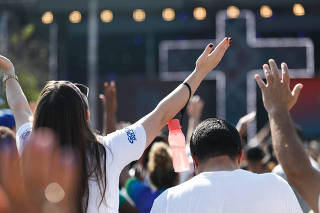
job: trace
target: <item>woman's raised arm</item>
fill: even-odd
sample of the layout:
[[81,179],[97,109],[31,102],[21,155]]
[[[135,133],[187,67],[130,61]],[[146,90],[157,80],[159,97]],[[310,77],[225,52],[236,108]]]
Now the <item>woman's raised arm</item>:
[[22,90],[18,81],[14,78],[15,74],[15,70],[13,65],[10,60],[0,55],[0,66],[4,75],[4,77],[8,79],[4,83],[3,81],[5,88],[6,86],[6,95],[8,103],[11,109],[15,119],[16,125],[16,129],[18,130],[21,125],[30,121],[30,119],[32,116],[32,112],[30,108],[29,104]]
[[[189,93],[188,89],[186,85],[181,84],[173,91],[161,101],[153,111],[138,121],[138,123],[142,124],[146,132],[146,137],[147,139],[146,146],[149,146],[153,139],[158,135],[160,131],[167,123],[171,119],[184,107],[187,102],[189,97]],[[213,44],[209,44],[204,51],[197,60],[195,70],[186,78],[184,82],[191,86],[191,95],[192,96],[206,75],[216,67],[224,55],[226,51],[229,47],[231,43],[231,38],[225,38],[213,51]]]

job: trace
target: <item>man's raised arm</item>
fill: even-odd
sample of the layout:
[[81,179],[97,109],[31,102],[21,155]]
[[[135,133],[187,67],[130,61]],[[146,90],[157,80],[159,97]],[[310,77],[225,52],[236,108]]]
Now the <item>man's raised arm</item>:
[[308,204],[318,213],[318,205],[320,189],[320,175],[312,166],[293,125],[289,111],[295,104],[302,88],[302,84],[296,84],[292,92],[290,89],[290,79],[287,65],[284,63],[281,64],[282,72],[281,76],[276,64],[274,60],[270,59],[268,64],[263,65],[263,70],[267,81],[266,85],[259,75],[254,75],[257,83],[261,90],[265,108],[268,113],[270,124],[273,145],[276,156],[282,167],[287,177],[290,184],[294,186]]

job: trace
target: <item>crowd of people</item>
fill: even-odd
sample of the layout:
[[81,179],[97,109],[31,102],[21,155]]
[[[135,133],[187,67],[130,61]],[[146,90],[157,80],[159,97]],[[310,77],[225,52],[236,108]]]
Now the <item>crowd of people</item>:
[[[98,212],[137,212],[141,213],[180,212],[219,212],[223,213],[236,212],[311,212],[319,212],[320,199],[319,144],[314,140],[307,148],[302,144],[303,140],[298,128],[292,122],[289,111],[296,103],[303,85],[298,83],[291,92],[289,72],[286,64],[282,62],[280,71],[275,61],[271,59],[263,67],[265,82],[259,74],[254,77],[262,93],[264,106],[269,115],[269,121],[257,135],[258,144],[253,145],[246,138],[247,125],[255,119],[257,113],[253,112],[241,118],[236,126],[218,118],[207,118],[201,121],[202,110],[205,103],[198,95],[194,95],[198,87],[209,72],[213,72],[232,43],[232,38],[225,38],[215,47],[209,43],[196,62],[195,70],[174,90],[161,101],[154,110],[133,124],[116,121],[117,95],[115,82],[104,83],[104,93],[99,96],[103,106],[103,129],[100,135],[90,126],[90,107],[88,103],[89,88],[83,85],[65,81],[49,81],[43,88],[34,111],[30,107],[21,87],[13,65],[9,59],[0,55],[0,66],[4,75],[3,81],[10,110],[0,114],[0,213],[36,212],[34,213],[69,212],[91,213]],[[172,152],[168,143],[168,131],[165,125],[187,105],[188,127],[186,138],[186,150],[191,170],[176,174],[173,165]]]

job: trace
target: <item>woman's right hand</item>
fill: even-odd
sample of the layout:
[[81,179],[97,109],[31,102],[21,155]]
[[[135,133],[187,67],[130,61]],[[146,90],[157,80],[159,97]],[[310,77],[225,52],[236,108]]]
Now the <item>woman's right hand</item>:
[[0,56],[0,66],[2,71],[4,75],[13,74],[15,74],[15,71],[13,63],[7,58],[1,55]]

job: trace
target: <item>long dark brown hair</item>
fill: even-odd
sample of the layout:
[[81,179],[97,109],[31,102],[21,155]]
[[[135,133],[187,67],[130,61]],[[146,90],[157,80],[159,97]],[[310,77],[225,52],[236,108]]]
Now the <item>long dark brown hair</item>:
[[79,89],[69,82],[61,81],[50,81],[44,87],[40,95],[35,113],[33,124],[33,129],[44,127],[52,129],[57,135],[60,145],[63,147],[71,148],[75,152],[79,159],[80,165],[80,182],[76,200],[79,212],[84,213],[88,211],[89,189],[88,181],[94,179],[98,184],[101,196],[100,206],[105,197],[106,187],[106,166],[105,168],[106,151],[103,145],[99,143],[87,120],[87,114],[86,110],[88,109],[87,100],[81,93]]

